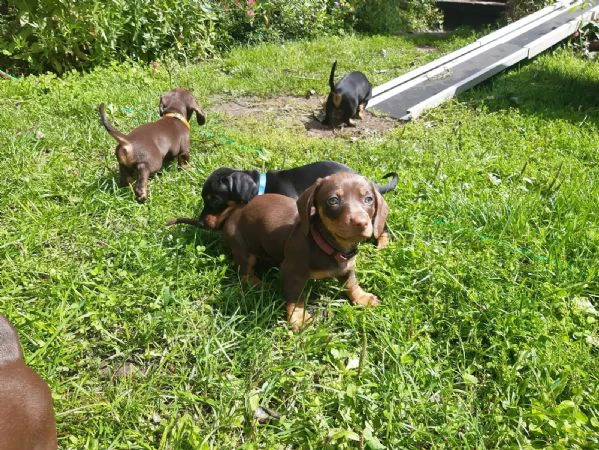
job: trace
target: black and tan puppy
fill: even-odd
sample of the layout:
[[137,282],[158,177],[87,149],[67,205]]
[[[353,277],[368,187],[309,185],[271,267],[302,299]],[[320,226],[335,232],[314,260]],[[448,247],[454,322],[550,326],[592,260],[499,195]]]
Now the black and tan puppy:
[[184,89],[176,88],[161,96],[159,109],[161,118],[157,121],[139,126],[126,135],[119,131],[107,120],[103,104],[99,105],[99,114],[103,125],[109,133],[118,143],[115,152],[119,164],[121,188],[131,183],[137,173],[137,179],[135,187],[135,194],[138,201],[144,203],[147,199],[147,184],[149,176],[161,169],[165,159],[177,157],[179,166],[184,166],[189,161],[190,141],[189,121],[195,111],[198,125],[203,125],[205,121],[205,115],[199,107],[193,95]]
[[326,102],[324,124],[334,127],[342,123],[348,126],[354,126],[352,118],[356,117],[363,118],[364,111],[372,95],[372,87],[365,75],[361,72],[355,71],[348,74],[335,84],[334,81],[337,61],[335,61],[332,66],[329,79],[330,92]]
[[267,194],[256,197],[244,206],[231,209],[224,220],[223,234],[232,251],[234,259],[239,266],[242,278],[255,285],[260,282],[254,273],[254,266],[258,260],[281,266],[288,321],[295,332],[299,330],[311,319],[304,307],[304,302],[301,298],[305,283],[310,279],[336,278],[343,283],[350,300],[356,305],[375,306],[380,302],[375,295],[366,292],[358,285],[355,275],[355,258],[358,243],[369,238],[380,236],[383,232],[388,211],[387,204],[372,182],[359,175],[350,173],[338,173],[316,181],[295,201],[288,197],[275,194]]
[[53,450],[57,448],[57,435],[51,395],[48,385],[30,368],[25,363],[18,336],[12,324],[0,314],[0,450]]
[[[222,220],[221,215],[229,208],[233,208],[238,205],[247,203],[257,195],[265,193],[274,193],[284,195],[295,199],[318,179],[335,173],[344,172],[356,173],[353,169],[343,164],[331,161],[321,161],[286,170],[273,170],[261,175],[257,170],[245,170],[226,168],[216,169],[205,181],[202,190],[202,195],[204,206],[198,219],[188,218],[179,218],[169,221],[168,225],[179,223],[187,223],[211,230],[218,229]],[[382,194],[394,189],[398,182],[398,175],[393,172],[384,176],[384,178],[393,177],[391,181],[384,185],[374,185],[377,191]],[[386,232],[379,240],[379,247],[383,246],[389,241]]]

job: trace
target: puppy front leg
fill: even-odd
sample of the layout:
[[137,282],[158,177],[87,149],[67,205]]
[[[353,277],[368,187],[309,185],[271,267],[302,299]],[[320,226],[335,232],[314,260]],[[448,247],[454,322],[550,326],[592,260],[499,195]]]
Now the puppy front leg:
[[363,120],[365,115],[366,104],[364,103],[360,103],[358,107],[357,115],[359,119]]
[[187,137],[183,139],[183,141],[180,147],[180,151],[177,157],[178,167],[182,168],[189,163],[190,155],[190,139],[188,134]]
[[147,192],[147,185],[150,173],[149,167],[145,164],[138,164],[138,175],[136,184],[135,188],[135,192],[136,198],[138,202],[143,203],[147,200],[148,195]]
[[294,332],[300,332],[307,324],[311,322],[311,315],[305,309],[305,302],[300,298],[308,278],[297,273],[297,270],[284,260],[281,266],[281,270],[283,281],[283,288],[286,301],[286,310],[288,322]]
[[380,302],[378,298],[373,294],[365,292],[358,284],[356,279],[354,270],[352,268],[347,274],[338,277],[338,280],[343,283],[349,298],[354,305],[369,306],[377,306]]
[[380,249],[384,248],[390,243],[389,230],[386,223],[382,234],[376,239],[377,243],[377,248]]

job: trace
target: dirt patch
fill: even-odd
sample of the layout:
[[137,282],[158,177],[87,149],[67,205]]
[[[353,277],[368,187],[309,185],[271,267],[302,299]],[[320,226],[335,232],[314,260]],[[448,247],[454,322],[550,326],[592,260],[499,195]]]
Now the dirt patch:
[[321,123],[324,118],[324,98],[313,96],[305,97],[282,96],[266,99],[255,97],[239,97],[233,100],[215,96],[211,100],[215,103],[207,110],[225,114],[233,118],[249,116],[257,117],[271,115],[276,121],[302,123],[308,135],[319,137],[338,137],[354,139],[379,135],[399,125],[399,122],[391,118],[370,110],[366,111],[362,120],[355,119],[356,127],[340,127],[333,129]]

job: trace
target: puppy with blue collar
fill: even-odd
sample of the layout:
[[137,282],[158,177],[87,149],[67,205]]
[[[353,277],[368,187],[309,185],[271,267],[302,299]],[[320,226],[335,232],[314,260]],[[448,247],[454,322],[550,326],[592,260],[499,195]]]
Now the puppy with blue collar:
[[[319,179],[340,172],[358,173],[344,164],[332,161],[320,161],[290,169],[269,171],[264,174],[256,170],[249,170],[233,169],[224,167],[215,170],[206,180],[203,186],[202,195],[204,205],[198,219],[186,218],[177,218],[170,221],[166,225],[171,225],[183,223],[193,225],[210,230],[219,230],[222,224],[239,205],[246,204],[254,197],[264,194],[279,194],[296,199]],[[394,189],[399,181],[397,173],[391,172],[384,177],[393,177],[391,181],[384,185],[373,184],[381,195]],[[388,237],[386,232],[378,241],[379,248],[387,244]]]

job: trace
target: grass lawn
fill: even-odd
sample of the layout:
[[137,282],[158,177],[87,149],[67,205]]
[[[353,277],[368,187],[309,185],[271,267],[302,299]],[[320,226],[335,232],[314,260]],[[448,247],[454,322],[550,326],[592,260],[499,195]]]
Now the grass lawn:
[[[158,117],[158,95],[175,86],[190,88],[204,107],[224,97],[302,95],[311,88],[324,97],[331,60],[339,59],[339,73],[359,67],[376,85],[468,42],[473,36],[454,36],[440,42],[392,37],[348,37],[235,50],[223,59],[197,65],[150,68],[122,65],[57,79],[48,75],[0,83],[0,309],[18,328],[28,362],[48,381],[53,391],[61,449],[113,449],[506,448],[590,448],[599,446],[599,282],[598,239],[599,63],[581,59],[568,48],[558,48],[508,72],[409,123],[385,134],[359,139],[309,137],[302,124],[266,115],[232,119],[220,113],[209,114],[206,128],[192,123],[191,166],[180,172],[173,164],[149,182],[150,200],[144,205],[136,204],[131,190],[117,188],[113,140],[100,125],[95,107],[105,101],[110,119],[125,131]],[[164,228],[167,219],[199,212],[202,180],[217,166],[269,169],[293,166],[323,159],[336,159],[377,180],[392,169],[401,175],[397,190],[386,195],[393,242],[382,252],[364,244],[358,257],[358,280],[383,301],[378,309],[352,308],[336,281],[311,282],[308,292],[316,323],[297,336],[286,325],[278,270],[266,272],[262,289],[244,288],[218,235],[186,227]],[[258,405],[280,413],[282,418],[260,425],[252,416]],[[432,53],[417,49],[420,44],[434,45]]]

